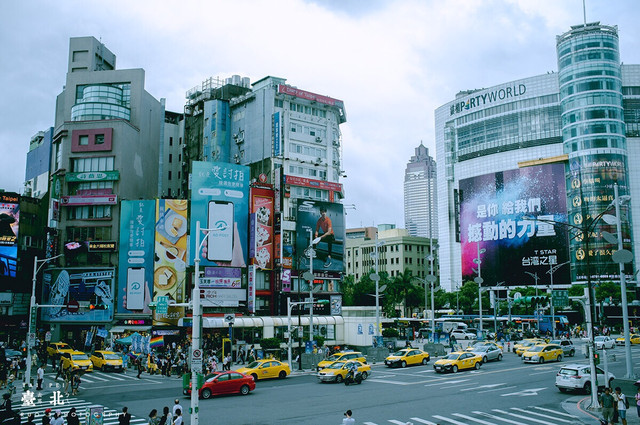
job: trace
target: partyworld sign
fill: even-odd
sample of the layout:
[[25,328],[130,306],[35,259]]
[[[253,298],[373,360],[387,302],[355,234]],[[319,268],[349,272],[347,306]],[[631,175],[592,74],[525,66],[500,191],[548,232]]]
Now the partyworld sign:
[[524,95],[527,89],[525,84],[519,84],[489,91],[477,95],[455,103],[450,106],[450,116],[464,111],[465,110],[470,110],[474,108],[488,105],[494,102],[517,97]]

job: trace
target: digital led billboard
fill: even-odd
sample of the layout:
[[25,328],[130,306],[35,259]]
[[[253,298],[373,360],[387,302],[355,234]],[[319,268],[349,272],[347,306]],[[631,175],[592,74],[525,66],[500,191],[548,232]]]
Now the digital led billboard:
[[[548,272],[552,264],[560,264],[569,260],[568,237],[568,226],[551,223],[567,221],[567,214],[564,164],[553,163],[488,174],[460,180],[459,186],[462,277],[464,281],[470,281],[477,277],[477,267],[478,247],[485,251],[480,254],[483,286],[492,286],[504,281],[504,286],[519,286],[533,284],[533,279],[525,272],[538,273],[540,286],[550,283]],[[569,266],[561,268],[554,273],[554,285],[570,284]]]
[[298,206],[296,232],[296,255],[299,262],[298,270],[308,270],[310,265],[307,249],[315,238],[320,238],[318,243],[314,245],[316,255],[313,261],[313,269],[317,271],[334,271],[341,272],[344,268],[343,260],[345,237],[344,209],[342,204],[305,200],[298,200]]

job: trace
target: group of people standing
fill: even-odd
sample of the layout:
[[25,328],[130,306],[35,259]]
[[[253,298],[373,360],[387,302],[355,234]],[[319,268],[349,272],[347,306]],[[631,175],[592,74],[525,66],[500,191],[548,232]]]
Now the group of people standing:
[[[623,394],[620,387],[616,387],[614,392],[612,393],[610,388],[606,387],[603,394],[600,395],[599,400],[602,406],[602,410],[603,422],[612,425],[620,419],[623,425],[627,425],[627,411],[630,406],[629,400],[625,394]],[[635,396],[635,401],[638,417],[640,417],[640,389],[639,387]]]
[[[175,399],[174,405],[172,409],[167,406],[164,407],[162,416],[158,416],[158,412],[157,409],[152,409],[149,415],[148,425],[183,425],[183,419],[182,415],[183,409],[180,404],[179,399]],[[119,425],[129,425],[127,424],[119,423]]]

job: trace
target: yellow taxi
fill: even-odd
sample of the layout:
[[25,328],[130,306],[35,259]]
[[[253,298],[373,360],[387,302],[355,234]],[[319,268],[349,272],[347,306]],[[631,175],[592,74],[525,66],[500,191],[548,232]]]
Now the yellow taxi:
[[83,352],[77,351],[72,351],[70,352],[62,352],[61,355],[62,362],[62,367],[64,371],[73,371],[82,370],[86,372],[89,372],[93,370],[93,365],[88,355]]
[[274,359],[262,359],[251,363],[245,367],[237,369],[236,371],[243,374],[253,376],[254,380],[270,378],[284,378],[291,373],[289,365]]
[[534,339],[526,339],[514,345],[514,352],[519,356],[521,356],[523,352],[527,351],[530,348],[536,345],[543,344],[547,343],[542,339],[536,338]]
[[353,360],[358,361],[362,363],[366,363],[366,359],[361,352],[350,351],[348,352],[341,352],[335,353],[330,356],[325,360],[318,363],[318,368],[321,369],[328,366],[333,363],[337,361],[348,361]]
[[526,363],[543,363],[546,361],[561,361],[563,357],[563,350],[560,345],[552,344],[539,344],[528,348],[528,350],[522,353],[522,360]]
[[339,383],[343,382],[348,372],[354,363],[357,367],[357,371],[361,373],[363,381],[371,374],[371,366],[355,360],[351,360],[349,361],[337,361],[332,363],[318,372],[318,380],[321,382],[335,382]]
[[450,372],[456,372],[463,369],[479,369],[481,366],[483,361],[482,357],[470,352],[452,352],[434,363],[434,370],[439,373]]
[[406,348],[395,352],[389,356],[385,360],[385,365],[389,367],[399,366],[404,368],[408,365],[416,365],[420,364],[425,365],[429,362],[430,358],[429,354],[419,349],[410,348]]
[[69,353],[75,351],[67,344],[62,342],[59,342],[55,343],[50,343],[47,348],[47,352],[49,356],[55,358],[59,358],[59,357],[62,352],[66,352]]
[[[630,344],[640,344],[640,335],[636,334],[631,334],[630,337]],[[625,339],[624,337],[620,337],[615,340],[616,345],[624,346],[625,344]]]
[[95,351],[90,359],[95,369],[98,369],[104,371],[112,370],[115,371],[123,371],[124,369],[122,356],[121,355],[111,351]]

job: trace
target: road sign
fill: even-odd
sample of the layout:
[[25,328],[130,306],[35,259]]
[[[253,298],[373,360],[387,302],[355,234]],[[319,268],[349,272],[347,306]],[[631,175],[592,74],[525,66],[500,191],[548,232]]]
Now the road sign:
[[234,324],[235,320],[235,314],[225,314],[224,318],[224,322],[228,324]]
[[192,350],[191,361],[191,368],[198,373],[202,373],[202,371],[203,353],[201,349],[194,349]]
[[79,308],[79,303],[75,300],[70,300],[67,304],[67,308],[68,312],[73,313],[78,312]]
[[31,307],[30,318],[30,329],[32,330],[36,330],[37,322],[37,305],[36,307],[35,305]]
[[569,305],[569,298],[568,291],[566,290],[554,290],[553,292],[552,290],[553,302],[553,306],[556,307],[565,307]]
[[28,344],[30,347],[34,347],[36,343],[36,334],[33,332],[28,334]]
[[516,292],[515,294],[514,292],[513,299],[516,300],[522,297],[522,294],[520,292]]
[[168,307],[169,297],[167,296],[157,296],[156,299],[156,313],[159,314],[167,314],[168,312]]

